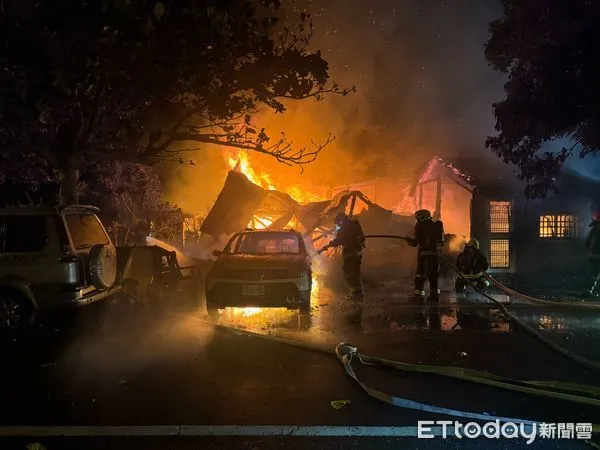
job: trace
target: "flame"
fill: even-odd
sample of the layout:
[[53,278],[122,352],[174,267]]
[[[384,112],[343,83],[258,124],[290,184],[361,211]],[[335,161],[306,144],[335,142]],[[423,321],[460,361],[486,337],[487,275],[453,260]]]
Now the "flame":
[[253,183],[265,189],[272,190],[276,190],[276,189],[269,175],[261,171],[260,173],[254,170],[249,161],[247,153],[242,151],[229,151],[229,155],[226,155],[228,164],[230,169],[238,171],[242,173]]
[[259,217],[257,216],[250,222],[249,227],[256,229],[265,229],[269,227],[272,224],[274,220],[271,218],[263,217]]
[[287,194],[291,196],[295,200],[300,203],[305,203],[322,201],[325,199],[321,196],[313,193],[308,192],[299,185],[294,185],[287,189]]
[[[296,184],[290,187],[286,190],[278,189],[275,185],[269,174],[252,166],[249,158],[247,152],[227,149],[224,154],[228,165],[231,170],[235,170],[243,174],[253,183],[267,190],[277,190],[285,192],[293,198],[296,202],[303,203],[321,201],[325,199],[323,196],[309,192],[301,186]],[[272,223],[273,219],[259,218],[264,222]]]

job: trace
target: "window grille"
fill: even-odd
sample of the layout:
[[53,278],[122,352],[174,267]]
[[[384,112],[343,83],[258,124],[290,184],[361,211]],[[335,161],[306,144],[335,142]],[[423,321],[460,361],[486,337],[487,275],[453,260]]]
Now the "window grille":
[[509,233],[510,231],[511,202],[507,201],[493,201],[489,203],[490,213],[490,233]]
[[508,239],[490,239],[490,268],[510,268],[510,248]]
[[578,236],[578,231],[579,225],[577,216],[571,215],[541,215],[539,221],[539,237],[544,240],[575,240]]

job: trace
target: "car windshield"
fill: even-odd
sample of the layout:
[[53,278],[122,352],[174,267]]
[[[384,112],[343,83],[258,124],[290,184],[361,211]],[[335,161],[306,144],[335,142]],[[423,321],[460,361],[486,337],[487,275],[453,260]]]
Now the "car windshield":
[[300,254],[300,243],[297,235],[290,233],[282,233],[266,232],[264,233],[243,233],[237,236],[231,243],[229,249],[229,254],[245,254],[252,255],[275,254]]

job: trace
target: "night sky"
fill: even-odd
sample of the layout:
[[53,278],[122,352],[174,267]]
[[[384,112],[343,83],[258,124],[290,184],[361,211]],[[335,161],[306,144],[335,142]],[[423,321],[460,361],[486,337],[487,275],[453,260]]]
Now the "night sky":
[[[356,98],[336,102],[337,113],[344,116],[345,129],[339,134],[348,150],[360,155],[372,140],[383,140],[388,151],[404,153],[407,146],[454,159],[482,159],[496,167],[498,160],[484,145],[485,137],[495,133],[492,104],[504,98],[503,86],[506,75],[492,71],[484,57],[484,46],[487,39],[489,22],[502,16],[500,0],[450,0],[446,1],[408,0],[285,0],[286,11],[300,12],[305,7],[313,14],[315,30],[313,46],[322,50],[331,67],[333,78],[349,85],[356,85],[359,91]],[[596,160],[582,162],[578,159],[570,166],[589,174],[600,174]]]
[[[313,15],[314,33],[311,48],[320,50],[330,65],[332,79],[346,87],[356,85],[358,92],[347,97],[328,96],[321,102],[304,101],[287,104],[289,110],[283,115],[275,115],[268,111],[256,120],[274,136],[284,130],[296,146],[322,139],[331,131],[336,137],[315,162],[305,166],[303,173],[296,167],[287,167],[266,156],[251,154],[253,164],[270,174],[276,186],[284,189],[292,185],[333,186],[364,181],[379,176],[397,176],[402,170],[415,174],[431,156],[439,155],[472,172],[475,177],[501,177],[505,180],[515,180],[513,167],[505,164],[484,146],[486,136],[495,133],[492,104],[503,99],[505,75],[491,70],[483,54],[490,22],[502,16],[500,0],[421,1],[417,0],[283,0],[283,23],[297,23],[299,14],[306,8]],[[220,192],[227,168],[217,150],[205,153],[213,159],[196,158],[197,166],[192,169],[178,166],[176,175],[169,177],[168,188],[174,201],[196,211],[208,208]],[[600,174],[596,161],[575,159],[575,169],[588,175]],[[197,192],[203,192],[200,202]]]

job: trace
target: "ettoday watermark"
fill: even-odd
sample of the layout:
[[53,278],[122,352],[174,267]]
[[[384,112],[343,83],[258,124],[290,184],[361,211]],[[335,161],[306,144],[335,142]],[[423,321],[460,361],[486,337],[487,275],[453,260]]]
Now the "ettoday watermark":
[[592,423],[539,423],[529,424],[497,421],[483,423],[471,422],[465,423],[454,421],[441,421],[418,421],[418,438],[423,439],[436,438],[434,427],[441,430],[441,437],[445,439],[450,436],[459,439],[475,439],[483,437],[490,439],[524,439],[529,445],[538,438],[543,439],[592,439]]

